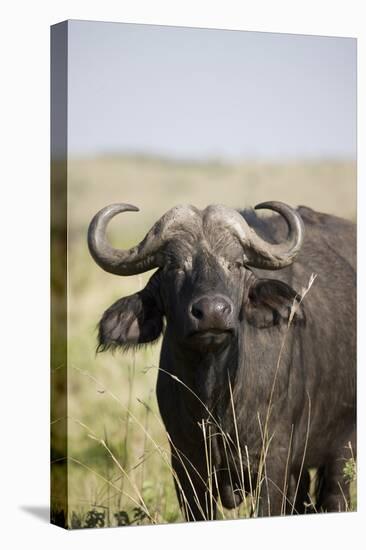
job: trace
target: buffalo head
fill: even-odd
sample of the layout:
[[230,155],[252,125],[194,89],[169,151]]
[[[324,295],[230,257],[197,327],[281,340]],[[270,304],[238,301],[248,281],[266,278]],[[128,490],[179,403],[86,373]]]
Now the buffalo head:
[[118,213],[139,210],[135,206],[124,204],[114,204],[103,209],[95,215],[89,226],[88,242],[91,255],[99,266],[111,273],[124,276],[138,274],[158,267],[142,291],[120,299],[104,313],[99,326],[99,349],[127,347],[155,341],[161,334],[166,319],[166,332],[171,342],[179,348],[196,353],[214,352],[228,345],[237,335],[241,321],[245,318],[252,324],[260,328],[275,324],[287,316],[296,293],[284,283],[271,279],[261,279],[254,275],[250,267],[272,270],[277,270],[290,265],[301,248],[304,231],[302,221],[297,212],[285,204],[277,202],[267,202],[256,206],[256,210],[264,208],[280,213],[287,222],[289,233],[287,242],[279,244],[271,244],[259,236],[238,211],[219,205],[211,206],[201,211],[192,206],[178,206],[170,210],[158,220],[138,245],[128,250],[114,249],[106,239],[106,229],[110,220]]

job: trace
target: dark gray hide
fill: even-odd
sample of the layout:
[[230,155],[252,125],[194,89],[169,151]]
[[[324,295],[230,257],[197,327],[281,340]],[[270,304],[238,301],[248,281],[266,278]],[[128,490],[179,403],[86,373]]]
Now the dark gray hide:
[[[261,205],[283,214],[260,217],[253,211],[238,212],[219,206],[200,211],[192,207],[176,207],[159,220],[139,245],[129,251],[114,250],[106,241],[105,230],[109,219],[119,212],[137,208],[127,205],[115,205],[102,210],[92,221],[89,232],[89,247],[94,258],[105,270],[125,276],[159,267],[142,291],[119,300],[104,313],[99,327],[99,349],[127,348],[154,341],[163,333],[157,389],[159,408],[171,442],[172,464],[177,475],[175,480],[179,502],[187,520],[215,518],[218,495],[224,507],[234,508],[251,492],[257,496],[254,514],[304,513],[313,509],[331,511],[346,510],[349,497],[349,487],[343,476],[344,461],[350,457],[349,442],[355,454],[356,390],[356,334],[355,319],[356,297],[356,227],[350,222],[303,207],[295,211],[284,205],[272,202]],[[309,506],[309,468],[317,469],[316,498]],[[313,273],[316,280],[300,304],[299,297]],[[289,313],[294,302],[298,309],[288,329]],[[263,467],[263,450],[267,453]]]

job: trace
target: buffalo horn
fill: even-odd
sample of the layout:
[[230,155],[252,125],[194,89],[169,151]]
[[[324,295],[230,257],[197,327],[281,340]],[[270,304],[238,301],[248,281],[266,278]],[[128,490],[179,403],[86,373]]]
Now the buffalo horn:
[[88,244],[91,255],[98,265],[107,272],[119,275],[133,275],[145,272],[157,267],[164,267],[164,246],[173,237],[179,236],[185,229],[196,215],[194,208],[189,206],[179,206],[172,209],[158,220],[138,245],[127,250],[113,248],[109,243],[106,237],[107,227],[111,219],[119,213],[139,210],[136,206],[122,203],[110,205],[100,210],[91,221],[88,231]]
[[294,260],[301,248],[304,237],[304,226],[300,215],[293,209],[289,206],[281,202],[273,201],[267,201],[254,206],[256,210],[265,209],[271,210],[280,214],[286,221],[288,228],[288,237],[285,243],[273,244],[262,239],[255,231],[251,230],[244,248],[248,256],[247,265],[259,268],[273,270],[281,269],[290,265]]

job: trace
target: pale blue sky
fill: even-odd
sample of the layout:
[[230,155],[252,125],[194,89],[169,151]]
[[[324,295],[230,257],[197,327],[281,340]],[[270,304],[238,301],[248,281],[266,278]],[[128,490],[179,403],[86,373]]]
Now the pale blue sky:
[[218,158],[225,160],[255,159],[264,160],[285,160],[331,158],[356,158],[356,39],[345,38],[296,35],[79,21],[70,21],[69,26],[69,126],[68,145],[70,155],[89,155],[111,153],[135,153],[154,154],[182,159]]

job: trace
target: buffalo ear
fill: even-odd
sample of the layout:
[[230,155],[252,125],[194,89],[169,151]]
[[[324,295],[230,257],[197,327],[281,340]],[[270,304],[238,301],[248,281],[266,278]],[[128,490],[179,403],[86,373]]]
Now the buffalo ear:
[[120,348],[124,349],[153,341],[158,339],[162,332],[163,326],[163,316],[157,306],[155,299],[150,293],[144,290],[135,294],[120,299],[105,311],[99,324],[99,340],[98,351]]
[[289,320],[292,307],[296,307],[296,312],[291,323],[298,324],[305,321],[305,316],[302,304],[298,303],[300,299],[298,295],[291,287],[279,280],[265,279],[258,279],[251,286],[249,290],[244,312],[245,317],[250,324],[258,328],[266,328],[282,324],[287,324]]

